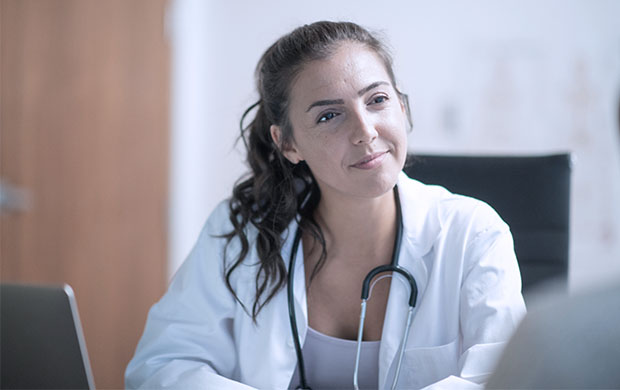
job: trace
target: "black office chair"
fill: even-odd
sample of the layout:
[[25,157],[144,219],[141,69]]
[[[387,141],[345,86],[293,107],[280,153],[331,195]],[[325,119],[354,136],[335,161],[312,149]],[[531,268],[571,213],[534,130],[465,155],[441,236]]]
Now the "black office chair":
[[445,187],[452,192],[470,196],[484,201],[491,205],[511,228],[515,245],[515,250],[521,271],[524,295],[527,301],[527,294],[536,284],[554,279],[557,283],[566,287],[568,278],[569,210],[571,163],[570,153],[544,156],[521,156],[517,157],[410,155],[404,170],[409,176],[427,184],[437,184]]

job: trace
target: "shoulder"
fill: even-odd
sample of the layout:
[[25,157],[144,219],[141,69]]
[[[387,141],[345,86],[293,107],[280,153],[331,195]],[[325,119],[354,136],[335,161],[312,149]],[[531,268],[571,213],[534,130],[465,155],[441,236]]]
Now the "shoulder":
[[220,202],[210,214],[202,230],[201,235],[206,235],[217,236],[228,233],[234,229],[230,220],[230,199],[225,199]]
[[[231,219],[230,202],[227,198],[216,206],[207,219],[192,249],[174,276],[169,291],[192,291],[193,296],[216,297],[224,302],[233,303],[233,297],[226,284],[226,276],[231,266],[235,264],[243,250],[241,241],[238,235],[230,236],[234,229]],[[244,280],[240,284],[239,279],[246,279],[245,272],[232,272],[230,282],[240,297],[244,296],[243,292]],[[243,261],[251,264],[255,255],[252,247],[251,228],[246,228],[246,235],[248,242],[246,255]]]
[[[229,212],[228,201],[224,200],[219,203],[209,216],[204,224],[192,249],[175,275],[175,279],[193,278],[200,274],[202,279],[206,274],[211,275],[218,275],[222,273],[222,259],[227,241],[225,235],[233,230],[232,224],[229,218]],[[213,272],[218,269],[220,272]]]
[[[197,243],[199,245],[203,243],[218,243],[222,246],[226,245],[234,247],[239,245],[238,238],[239,234],[233,234],[229,241],[226,237],[235,232],[235,228],[232,222],[231,200],[227,198],[223,200],[216,206],[207,219],[200,233]],[[258,230],[250,223],[245,226],[243,230],[248,241],[252,243]]]
[[[225,199],[220,202],[209,215],[200,232],[194,246],[181,267],[178,274],[190,273],[195,273],[200,271],[222,276],[226,268],[232,264],[241,252],[242,245],[238,235],[231,235],[235,230],[231,220],[231,216],[230,199]],[[251,247],[252,227],[247,227],[245,231],[248,242],[248,247]]]
[[443,187],[435,185],[428,185],[408,177],[403,173],[398,182],[404,219],[409,220],[409,227],[412,234],[417,236],[424,235],[431,239],[440,235],[450,235],[457,239],[458,235],[461,240],[472,241],[484,234],[493,231],[497,233],[504,233],[509,232],[509,227],[492,207],[483,201],[467,196],[452,193]]

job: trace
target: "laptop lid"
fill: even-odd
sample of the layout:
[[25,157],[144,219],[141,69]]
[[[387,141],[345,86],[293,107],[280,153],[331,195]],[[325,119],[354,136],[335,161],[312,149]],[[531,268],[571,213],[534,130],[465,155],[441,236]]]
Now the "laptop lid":
[[1,284],[0,289],[0,388],[23,389],[27,388],[64,389],[94,389],[93,379],[73,290],[69,285],[59,286],[42,286],[7,284]]

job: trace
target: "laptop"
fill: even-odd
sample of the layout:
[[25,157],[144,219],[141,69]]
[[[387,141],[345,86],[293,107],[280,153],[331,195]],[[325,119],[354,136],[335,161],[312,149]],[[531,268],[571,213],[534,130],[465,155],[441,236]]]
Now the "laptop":
[[85,344],[73,290],[69,285],[59,286],[43,286],[8,284],[1,284],[0,292],[0,389],[94,389],[94,382]]

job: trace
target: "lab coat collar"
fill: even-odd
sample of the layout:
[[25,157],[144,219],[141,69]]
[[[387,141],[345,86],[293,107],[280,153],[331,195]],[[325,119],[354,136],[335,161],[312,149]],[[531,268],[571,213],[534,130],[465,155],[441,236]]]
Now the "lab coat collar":
[[401,209],[403,217],[403,235],[407,237],[412,253],[420,257],[429,252],[441,230],[441,224],[438,212],[438,202],[440,198],[437,194],[446,190],[440,187],[430,187],[434,189],[429,191],[428,186],[408,177],[404,172],[400,172],[398,180],[398,189],[401,200]]
[[[418,294],[414,316],[426,289],[428,278],[428,270],[422,259],[431,249],[441,230],[441,224],[437,214],[437,198],[428,192],[423,184],[408,178],[405,173],[401,172],[398,181],[398,189],[400,197],[403,220],[403,235],[399,257],[399,265],[409,271],[415,279],[418,290]],[[397,274],[391,284],[384,323],[379,359],[379,389],[389,388],[393,380],[401,342],[405,330],[408,302],[410,291],[409,285],[401,275]]]

